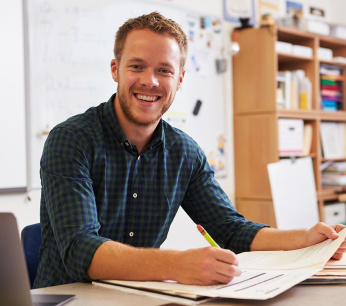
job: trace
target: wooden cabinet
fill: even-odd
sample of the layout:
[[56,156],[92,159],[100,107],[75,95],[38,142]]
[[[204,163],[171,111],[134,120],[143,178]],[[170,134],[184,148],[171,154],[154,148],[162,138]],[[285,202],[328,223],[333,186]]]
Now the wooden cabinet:
[[[330,60],[320,60],[318,56],[319,47],[331,49],[334,57],[338,56],[346,58],[346,41],[334,38],[322,36],[294,29],[273,26],[275,27],[252,28],[241,30],[235,30],[232,35],[232,40],[238,42],[240,46],[240,51],[233,59],[234,124],[235,191],[237,209],[251,220],[276,226],[269,180],[267,169],[267,164],[279,161],[280,157],[278,153],[278,119],[283,118],[292,118],[301,119],[312,126],[312,141],[309,155],[312,159],[318,200],[318,205],[321,221],[324,221],[323,206],[326,201],[337,200],[338,195],[334,190],[322,190],[320,165],[327,160],[322,155],[320,135],[320,124],[324,121],[346,122],[346,112],[345,101],[343,101],[341,110],[330,112],[321,110],[320,87],[320,67],[322,63],[339,65],[345,76],[346,63]],[[311,83],[311,106],[309,110],[293,109],[280,109],[277,105],[276,93],[277,89],[277,75],[279,71],[294,71],[303,70]],[[299,56],[291,54],[277,52],[276,41],[289,43],[293,45],[309,47],[312,51],[312,56]],[[346,85],[344,84],[344,98]]]

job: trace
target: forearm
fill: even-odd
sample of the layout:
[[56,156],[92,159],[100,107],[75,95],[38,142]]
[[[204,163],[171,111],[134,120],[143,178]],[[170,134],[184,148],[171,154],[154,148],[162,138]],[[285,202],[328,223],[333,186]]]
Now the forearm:
[[211,285],[230,282],[233,278],[241,273],[238,267],[238,261],[236,255],[229,250],[212,247],[208,247],[183,251],[171,250],[147,249],[137,248],[112,241],[106,241],[96,250],[90,266],[88,270],[88,274],[91,279],[111,279],[134,280],[174,280],[184,284]]
[[272,228],[263,228],[258,231],[250,246],[250,251],[277,250],[290,250],[302,248],[309,246],[312,243],[309,243],[307,235],[308,230],[304,229],[290,230],[280,230]]
[[173,257],[176,256],[179,251],[173,251],[148,248],[137,248],[113,241],[106,241],[97,249],[88,270],[88,274],[91,279],[112,279],[135,280],[158,280],[173,279],[172,270],[174,263]]

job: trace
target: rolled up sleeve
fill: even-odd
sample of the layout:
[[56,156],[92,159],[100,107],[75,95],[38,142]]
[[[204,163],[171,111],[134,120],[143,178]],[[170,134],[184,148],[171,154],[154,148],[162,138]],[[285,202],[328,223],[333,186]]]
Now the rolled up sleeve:
[[[56,254],[52,254],[56,247],[64,269],[71,279],[75,281],[90,281],[87,271],[96,250],[103,242],[110,239],[98,236],[100,226],[93,187],[93,182],[90,176],[90,166],[88,160],[88,148],[82,146],[78,138],[73,135],[72,131],[65,129],[57,129],[52,132],[47,140],[41,160],[42,202],[45,206],[48,220],[46,220],[47,231],[46,231],[47,237],[43,236],[43,243],[50,247],[51,259],[56,258]],[[44,219],[41,211],[41,220]],[[59,261],[53,264],[59,265]],[[82,143],[88,143],[86,140]],[[51,239],[55,241],[48,241]]]

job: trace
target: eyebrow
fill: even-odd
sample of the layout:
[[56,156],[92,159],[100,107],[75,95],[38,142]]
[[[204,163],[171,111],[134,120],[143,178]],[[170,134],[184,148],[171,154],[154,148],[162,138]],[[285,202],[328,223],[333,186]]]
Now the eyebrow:
[[[127,61],[130,63],[132,62],[141,63],[145,63],[145,60],[144,60],[140,58],[134,57],[135,58],[131,58]],[[174,66],[169,63],[165,62],[160,62],[159,65],[165,67],[172,69],[174,69]]]

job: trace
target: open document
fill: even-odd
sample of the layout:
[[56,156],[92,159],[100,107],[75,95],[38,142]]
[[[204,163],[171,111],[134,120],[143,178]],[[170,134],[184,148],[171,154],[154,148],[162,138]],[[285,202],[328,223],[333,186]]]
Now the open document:
[[238,277],[235,277],[230,283],[211,286],[207,286],[185,285],[170,281],[157,282],[147,281],[129,281],[107,280],[97,281],[100,283],[122,286],[188,298],[197,300],[204,297],[216,297],[246,299],[264,300],[274,297],[315,274],[323,269],[325,265],[344,240],[346,236],[346,229],[343,229],[336,240],[329,239],[310,247],[289,251],[285,251],[245,252],[238,255],[239,263],[243,273]]

